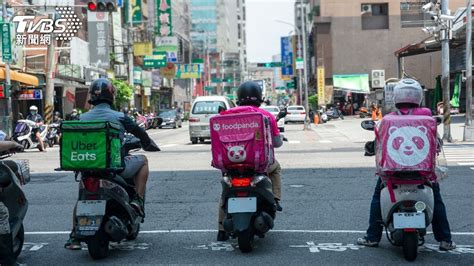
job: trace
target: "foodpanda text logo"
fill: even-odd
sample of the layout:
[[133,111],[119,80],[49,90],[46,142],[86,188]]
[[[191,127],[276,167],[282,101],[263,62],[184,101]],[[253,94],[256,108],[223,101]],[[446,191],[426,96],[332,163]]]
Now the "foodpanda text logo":
[[[224,130],[238,130],[250,128],[256,128],[260,127],[259,123],[255,122],[250,122],[252,123],[243,123],[225,124],[220,125],[218,124],[214,124],[214,129],[215,131]],[[217,125],[217,130],[216,128]]]

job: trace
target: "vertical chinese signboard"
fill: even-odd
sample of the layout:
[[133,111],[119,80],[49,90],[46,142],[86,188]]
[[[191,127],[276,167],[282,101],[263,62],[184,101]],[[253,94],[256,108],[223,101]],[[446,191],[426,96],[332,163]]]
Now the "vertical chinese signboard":
[[325,71],[324,67],[318,67],[317,70],[317,83],[318,101],[318,105],[324,105],[325,103]]
[[10,25],[9,23],[0,23],[1,30],[2,46],[2,60],[5,62],[10,62],[12,59],[11,40]]
[[133,25],[137,25],[141,23],[142,21],[142,1],[140,0],[130,0],[132,4],[132,19]]
[[293,75],[293,51],[291,42],[289,37],[282,37],[281,40],[281,57],[282,67],[281,71],[282,79],[285,80],[290,80]]
[[157,15],[156,19],[157,27],[157,35],[163,37],[168,36],[172,36],[172,17],[171,0],[158,0],[156,1],[157,5],[156,11]]
[[109,36],[108,13],[104,12],[88,12],[88,25],[89,49],[90,61],[91,65],[101,68],[108,69],[109,67],[110,56],[109,55],[109,45],[107,37]]

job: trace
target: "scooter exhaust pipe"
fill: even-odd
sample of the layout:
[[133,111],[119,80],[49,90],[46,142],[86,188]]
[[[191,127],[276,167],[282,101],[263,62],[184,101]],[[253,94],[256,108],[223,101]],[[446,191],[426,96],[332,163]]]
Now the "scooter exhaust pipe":
[[128,230],[124,223],[118,218],[115,216],[111,216],[106,223],[104,229],[105,227],[105,232],[109,235],[112,240],[117,242],[120,241],[125,238],[128,234]]

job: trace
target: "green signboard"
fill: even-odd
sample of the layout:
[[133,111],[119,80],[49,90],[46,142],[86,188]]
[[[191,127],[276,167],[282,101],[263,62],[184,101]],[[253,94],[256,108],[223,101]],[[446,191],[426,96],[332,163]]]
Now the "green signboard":
[[144,59],[144,67],[147,68],[158,68],[165,67],[167,62],[167,59],[166,52],[158,52],[154,51],[152,56],[145,56]]
[[134,25],[138,25],[138,24],[142,23],[142,0],[131,0],[132,6],[132,21]]
[[204,64],[204,59],[200,58],[194,58],[193,60],[192,58],[192,63],[199,64]]
[[12,59],[11,38],[10,27],[10,23],[0,23],[1,30],[2,46],[2,60],[5,62],[10,62]]
[[156,1],[156,19],[157,35],[163,37],[172,35],[172,15],[171,0],[158,0],[160,1]]
[[369,83],[369,78],[368,74],[351,74],[349,75],[333,75],[333,86],[336,88],[343,89],[341,90],[346,90],[358,93],[368,93],[370,92]]
[[281,67],[282,65],[282,63],[280,62],[269,62],[267,63],[257,63],[257,67],[263,67],[268,68]]
[[215,88],[210,86],[206,86],[205,85],[204,90],[209,91],[213,91],[214,89]]

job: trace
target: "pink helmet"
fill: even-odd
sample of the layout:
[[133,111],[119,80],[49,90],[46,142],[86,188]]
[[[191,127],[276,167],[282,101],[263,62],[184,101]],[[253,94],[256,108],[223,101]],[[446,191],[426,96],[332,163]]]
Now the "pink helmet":
[[415,105],[418,107],[421,105],[423,97],[423,90],[419,82],[413,79],[406,78],[399,81],[398,83],[394,88],[394,102],[397,107],[400,104],[410,104]]

